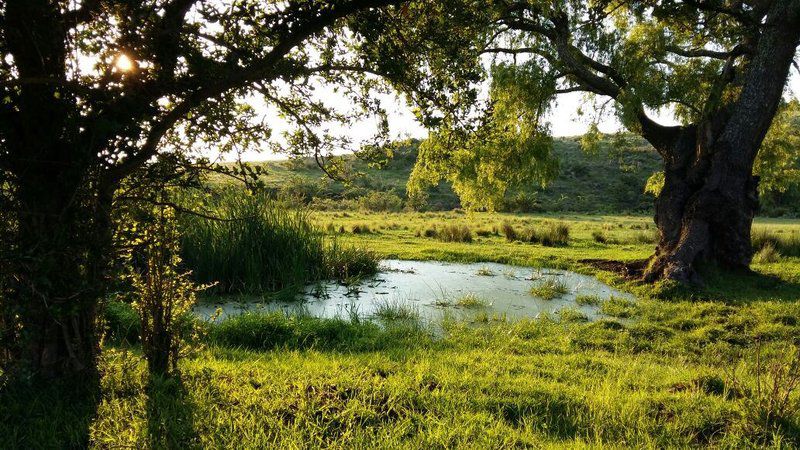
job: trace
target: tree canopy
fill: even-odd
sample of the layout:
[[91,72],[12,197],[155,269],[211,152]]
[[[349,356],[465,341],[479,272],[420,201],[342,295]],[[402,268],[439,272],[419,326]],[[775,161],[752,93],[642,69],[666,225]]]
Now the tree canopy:
[[[106,276],[112,254],[113,212],[122,203],[153,199],[151,187],[196,182],[199,169],[223,171],[243,179],[252,179],[250,169],[227,170],[214,165],[196,150],[212,149],[233,154],[261,144],[272,132],[270,117],[260,117],[252,105],[255,98],[270,105],[296,125],[285,140],[294,153],[311,153],[321,160],[344,140],[325,132],[328,122],[350,122],[364,116],[375,116],[384,126],[383,113],[372,91],[380,87],[364,61],[374,58],[363,45],[376,31],[370,17],[382,7],[401,15],[400,0],[296,0],[267,2],[255,0],[217,1],[185,0],[7,0],[0,3],[0,196],[3,231],[0,252],[0,284],[4,346],[12,349],[10,358],[49,372],[80,370],[93,367],[98,343],[95,332],[97,303],[107,286]],[[347,108],[335,107],[315,93],[315,85],[329,83],[350,100]]]
[[[461,55],[467,55],[491,83],[481,102],[474,102],[475,95],[460,95],[462,109],[425,145],[411,186],[413,191],[446,177],[454,182],[470,205],[478,198],[488,207],[503,188],[491,178],[502,173],[506,182],[546,181],[552,165],[545,149],[548,125],[543,118],[560,94],[583,91],[592,107],[588,118],[596,123],[605,110],[615,115],[628,130],[644,135],[664,156],[670,129],[652,120],[655,111],[671,116],[684,126],[703,123],[719,129],[737,107],[743,115],[765,121],[757,127],[765,131],[774,113],[772,104],[737,102],[747,94],[748,79],[767,78],[758,56],[761,47],[771,46],[773,23],[799,21],[800,3],[791,1],[751,2],[705,1],[506,1],[475,2],[464,0],[450,2],[448,10],[461,12],[451,18],[451,27],[478,30]],[[454,143],[464,129],[488,131],[493,126],[496,139],[502,134],[516,145],[505,145],[505,149],[517,148],[516,156],[529,158],[542,169],[522,176],[519,158],[503,158],[481,146],[475,146],[463,135],[458,144]],[[590,148],[598,127],[592,126],[584,143]],[[785,74],[770,89],[782,92],[786,78]],[[792,41],[785,51],[794,54],[798,43]]]

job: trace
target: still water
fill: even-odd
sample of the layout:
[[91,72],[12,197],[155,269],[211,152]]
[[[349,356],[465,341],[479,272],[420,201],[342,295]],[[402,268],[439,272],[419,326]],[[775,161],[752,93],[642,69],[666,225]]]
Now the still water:
[[[461,320],[470,320],[476,317],[514,319],[539,316],[543,314],[557,315],[564,308],[579,310],[591,320],[599,316],[598,305],[579,305],[575,300],[578,295],[597,296],[601,301],[613,296],[633,299],[631,295],[614,289],[593,277],[563,270],[531,268],[494,263],[452,263],[429,261],[383,260],[378,274],[355,285],[346,286],[333,282],[310,285],[295,302],[264,302],[254,297],[230,299],[222,298],[209,299],[195,306],[194,312],[203,318],[219,320],[227,316],[240,314],[247,311],[282,311],[322,317],[348,316],[353,313],[363,318],[372,318],[380,311],[388,308],[412,310],[425,320],[439,320],[446,316]],[[530,294],[531,287],[552,282],[566,286],[567,292],[549,300]],[[459,300],[468,295],[480,304],[464,306]]]

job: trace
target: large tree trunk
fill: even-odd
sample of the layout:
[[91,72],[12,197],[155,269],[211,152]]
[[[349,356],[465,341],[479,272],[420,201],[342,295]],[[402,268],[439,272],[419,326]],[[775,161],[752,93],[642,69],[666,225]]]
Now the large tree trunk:
[[726,149],[707,142],[705,137],[708,127],[701,128],[693,126],[684,129],[671,150],[675,157],[665,162],[665,184],[656,202],[655,221],[659,230],[659,244],[644,277],[649,281],[665,278],[687,283],[699,281],[695,267],[702,262],[709,262],[732,270],[746,270],[749,266],[752,254],[750,239],[752,220],[758,208],[757,178],[752,175],[753,163],[738,166],[732,165]]
[[722,98],[723,83],[716,94],[710,93],[710,109],[702,123],[690,126],[658,129],[643,121],[643,133],[665,159],[665,184],[656,204],[656,221],[660,234],[659,245],[644,274],[646,280],[668,279],[684,282],[698,281],[696,267],[699,262],[708,261],[729,269],[748,269],[752,255],[750,236],[753,218],[758,208],[758,180],[752,173],[755,158],[778,108],[800,37],[800,1],[787,0],[772,2],[767,20],[742,73],[736,73],[731,58],[720,80],[731,83],[740,93],[733,103],[722,102],[714,108],[715,98]]
[[107,208],[111,190],[97,185],[97,151],[80,138],[80,114],[76,97],[61,85],[66,85],[66,30],[56,3],[49,0],[14,0],[6,3],[4,36],[21,79],[53,80],[49,83],[25,83],[20,85],[18,109],[5,144],[9,152],[8,169],[11,173],[16,207],[14,212],[16,228],[9,266],[4,270],[6,290],[5,306],[13,311],[4,318],[14,330],[10,337],[6,336],[13,371],[49,377],[58,377],[95,371],[99,345],[97,330],[97,313],[111,229]]
[[53,172],[43,170],[22,175],[18,191],[19,204],[16,261],[13,270],[14,276],[11,288],[11,304],[17,316],[16,325],[20,329],[15,347],[15,370],[48,378],[69,376],[80,373],[92,375],[95,371],[99,347],[97,312],[100,298],[103,292],[105,265],[109,248],[110,224],[105,209],[100,209],[94,195],[64,170]]

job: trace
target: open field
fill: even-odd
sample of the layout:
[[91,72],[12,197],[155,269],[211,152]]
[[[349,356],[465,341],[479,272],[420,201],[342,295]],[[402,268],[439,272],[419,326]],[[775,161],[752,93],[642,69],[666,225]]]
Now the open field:
[[[589,257],[630,261],[648,256],[653,246],[644,236],[653,231],[648,217],[540,216],[445,213],[317,213],[311,219],[347,244],[367,247],[382,257],[460,261],[495,261],[534,266],[564,267],[597,274],[601,279],[636,293],[640,300],[631,305],[608,305],[608,318],[590,324],[570,314],[513,322],[490,316],[474,323],[445,322],[443,336],[438,337],[411,316],[377,325],[352,318],[334,320],[255,316],[207,327],[191,353],[181,363],[181,381],[149,380],[137,346],[107,341],[103,366],[105,372],[96,409],[48,391],[8,390],[0,414],[0,431],[9,447],[46,447],[63,439],[77,445],[90,435],[90,445],[97,448],[145,447],[160,448],[366,448],[378,442],[385,448],[622,447],[645,448],[699,446],[738,448],[751,446],[792,447],[800,444],[798,396],[787,380],[797,372],[794,343],[800,335],[800,257],[782,257],[776,262],[753,265],[757,274],[729,277],[706,272],[707,285],[692,299],[679,291],[641,286],[578,262]],[[503,222],[519,230],[556,222],[569,225],[569,245],[553,247],[507,240],[503,234]],[[443,228],[444,224],[469,226],[472,243],[448,242],[425,236],[426,230]],[[800,233],[800,222],[761,219],[755,228],[786,236]],[[16,396],[39,395],[32,411],[17,411]],[[603,232],[606,243],[597,242],[597,232]]]

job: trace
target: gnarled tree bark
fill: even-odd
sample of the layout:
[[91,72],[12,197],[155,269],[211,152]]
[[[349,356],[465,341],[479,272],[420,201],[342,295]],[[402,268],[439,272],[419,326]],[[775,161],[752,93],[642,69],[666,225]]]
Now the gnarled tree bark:
[[669,279],[681,282],[694,282],[698,280],[696,267],[699,262],[708,261],[729,269],[748,270],[752,258],[751,231],[753,218],[758,209],[758,178],[752,175],[755,158],[779,105],[800,36],[800,2],[775,2],[766,22],[746,71],[736,77],[740,92],[737,100],[708,115],[705,122],[684,127],[662,128],[662,133],[648,135],[646,125],[644,135],[665,159],[665,184],[656,202],[655,220],[660,233],[658,246],[644,274],[645,280]]

